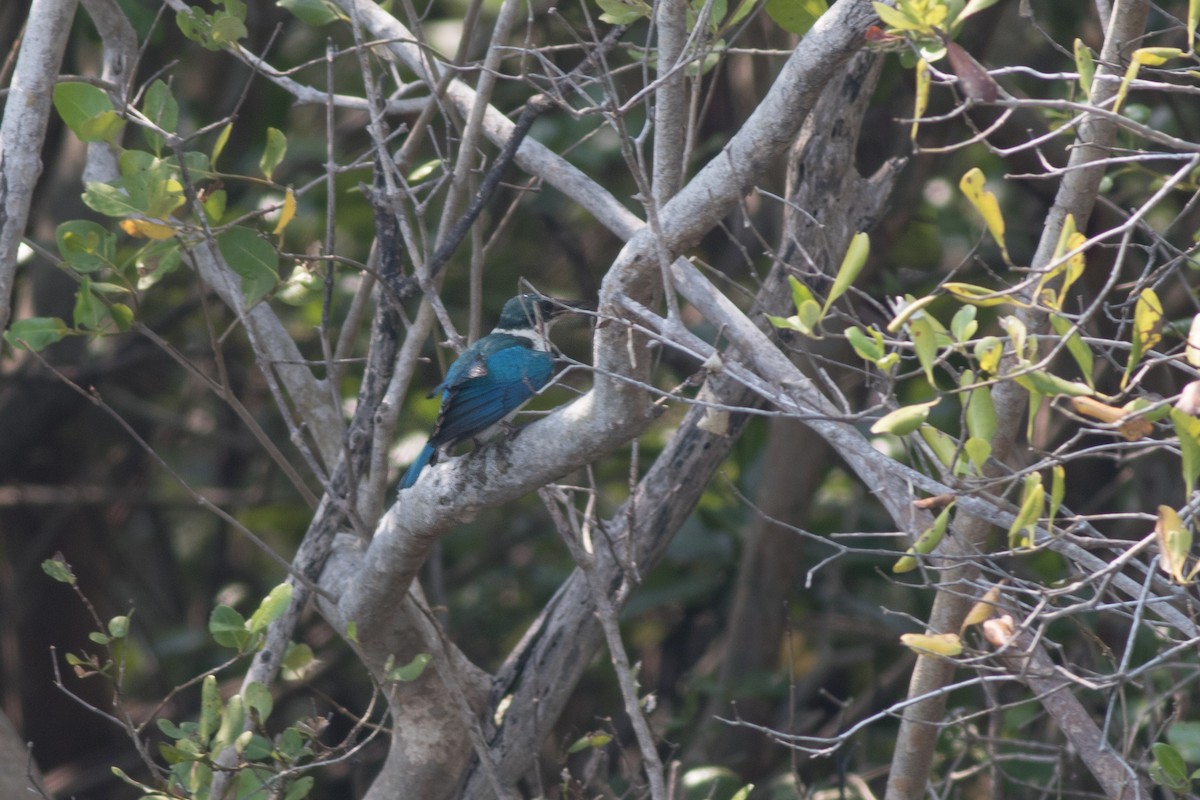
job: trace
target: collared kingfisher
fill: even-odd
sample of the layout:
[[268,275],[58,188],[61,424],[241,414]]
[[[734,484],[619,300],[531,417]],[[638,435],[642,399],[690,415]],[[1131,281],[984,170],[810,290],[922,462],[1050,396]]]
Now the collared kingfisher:
[[436,423],[427,443],[405,473],[399,485],[401,490],[413,486],[426,466],[437,463],[439,454],[468,439],[474,439],[496,425],[507,421],[548,383],[554,371],[554,359],[546,333],[552,323],[574,309],[587,307],[582,303],[545,298],[531,292],[507,300],[494,330],[465,349],[449,367],[444,381],[429,393],[429,398],[441,392],[442,400]]

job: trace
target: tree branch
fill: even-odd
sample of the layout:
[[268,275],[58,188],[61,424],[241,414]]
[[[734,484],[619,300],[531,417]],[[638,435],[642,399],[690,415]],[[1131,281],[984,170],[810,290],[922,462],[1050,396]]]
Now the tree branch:
[[77,5],[76,0],[33,0],[4,109],[3,121],[0,125],[0,331],[7,329],[11,312],[11,300],[17,266],[18,250],[26,228],[35,187],[42,170],[41,154],[55,85]]

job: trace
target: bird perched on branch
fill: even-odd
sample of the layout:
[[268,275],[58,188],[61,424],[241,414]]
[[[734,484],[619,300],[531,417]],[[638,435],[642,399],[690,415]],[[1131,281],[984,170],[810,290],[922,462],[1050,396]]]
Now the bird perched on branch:
[[403,476],[398,488],[406,489],[414,485],[426,465],[437,463],[439,454],[468,439],[474,439],[492,427],[509,419],[548,383],[554,371],[554,360],[546,334],[551,325],[566,313],[588,307],[584,303],[546,298],[530,292],[516,296],[505,303],[495,328],[463,351],[448,369],[445,380],[430,392],[430,398],[441,392],[442,402],[434,428],[427,443]]

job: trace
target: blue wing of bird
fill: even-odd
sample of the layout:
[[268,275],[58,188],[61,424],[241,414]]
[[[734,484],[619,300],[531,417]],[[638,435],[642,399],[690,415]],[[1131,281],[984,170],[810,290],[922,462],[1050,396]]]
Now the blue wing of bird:
[[479,435],[517,410],[545,386],[553,373],[555,359],[548,353],[533,349],[529,341],[523,337],[492,334],[466,349],[447,371],[446,379],[431,392],[430,397],[441,392],[442,400],[437,421],[428,442],[403,476],[398,488],[405,489],[414,485],[424,468],[435,461],[439,449]]
[[521,342],[493,351],[480,358],[471,357],[455,375],[448,374],[438,421],[430,440],[435,447],[453,444],[478,435],[516,411],[546,385],[553,372],[554,360],[550,354],[532,349]]

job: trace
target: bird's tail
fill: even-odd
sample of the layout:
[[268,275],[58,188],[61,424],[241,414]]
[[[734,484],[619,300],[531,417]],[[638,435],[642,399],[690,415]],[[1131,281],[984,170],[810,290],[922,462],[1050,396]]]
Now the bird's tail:
[[398,488],[402,490],[409,488],[415,484],[419,476],[423,470],[430,462],[435,452],[435,448],[431,443],[427,443],[405,473],[399,484]]

